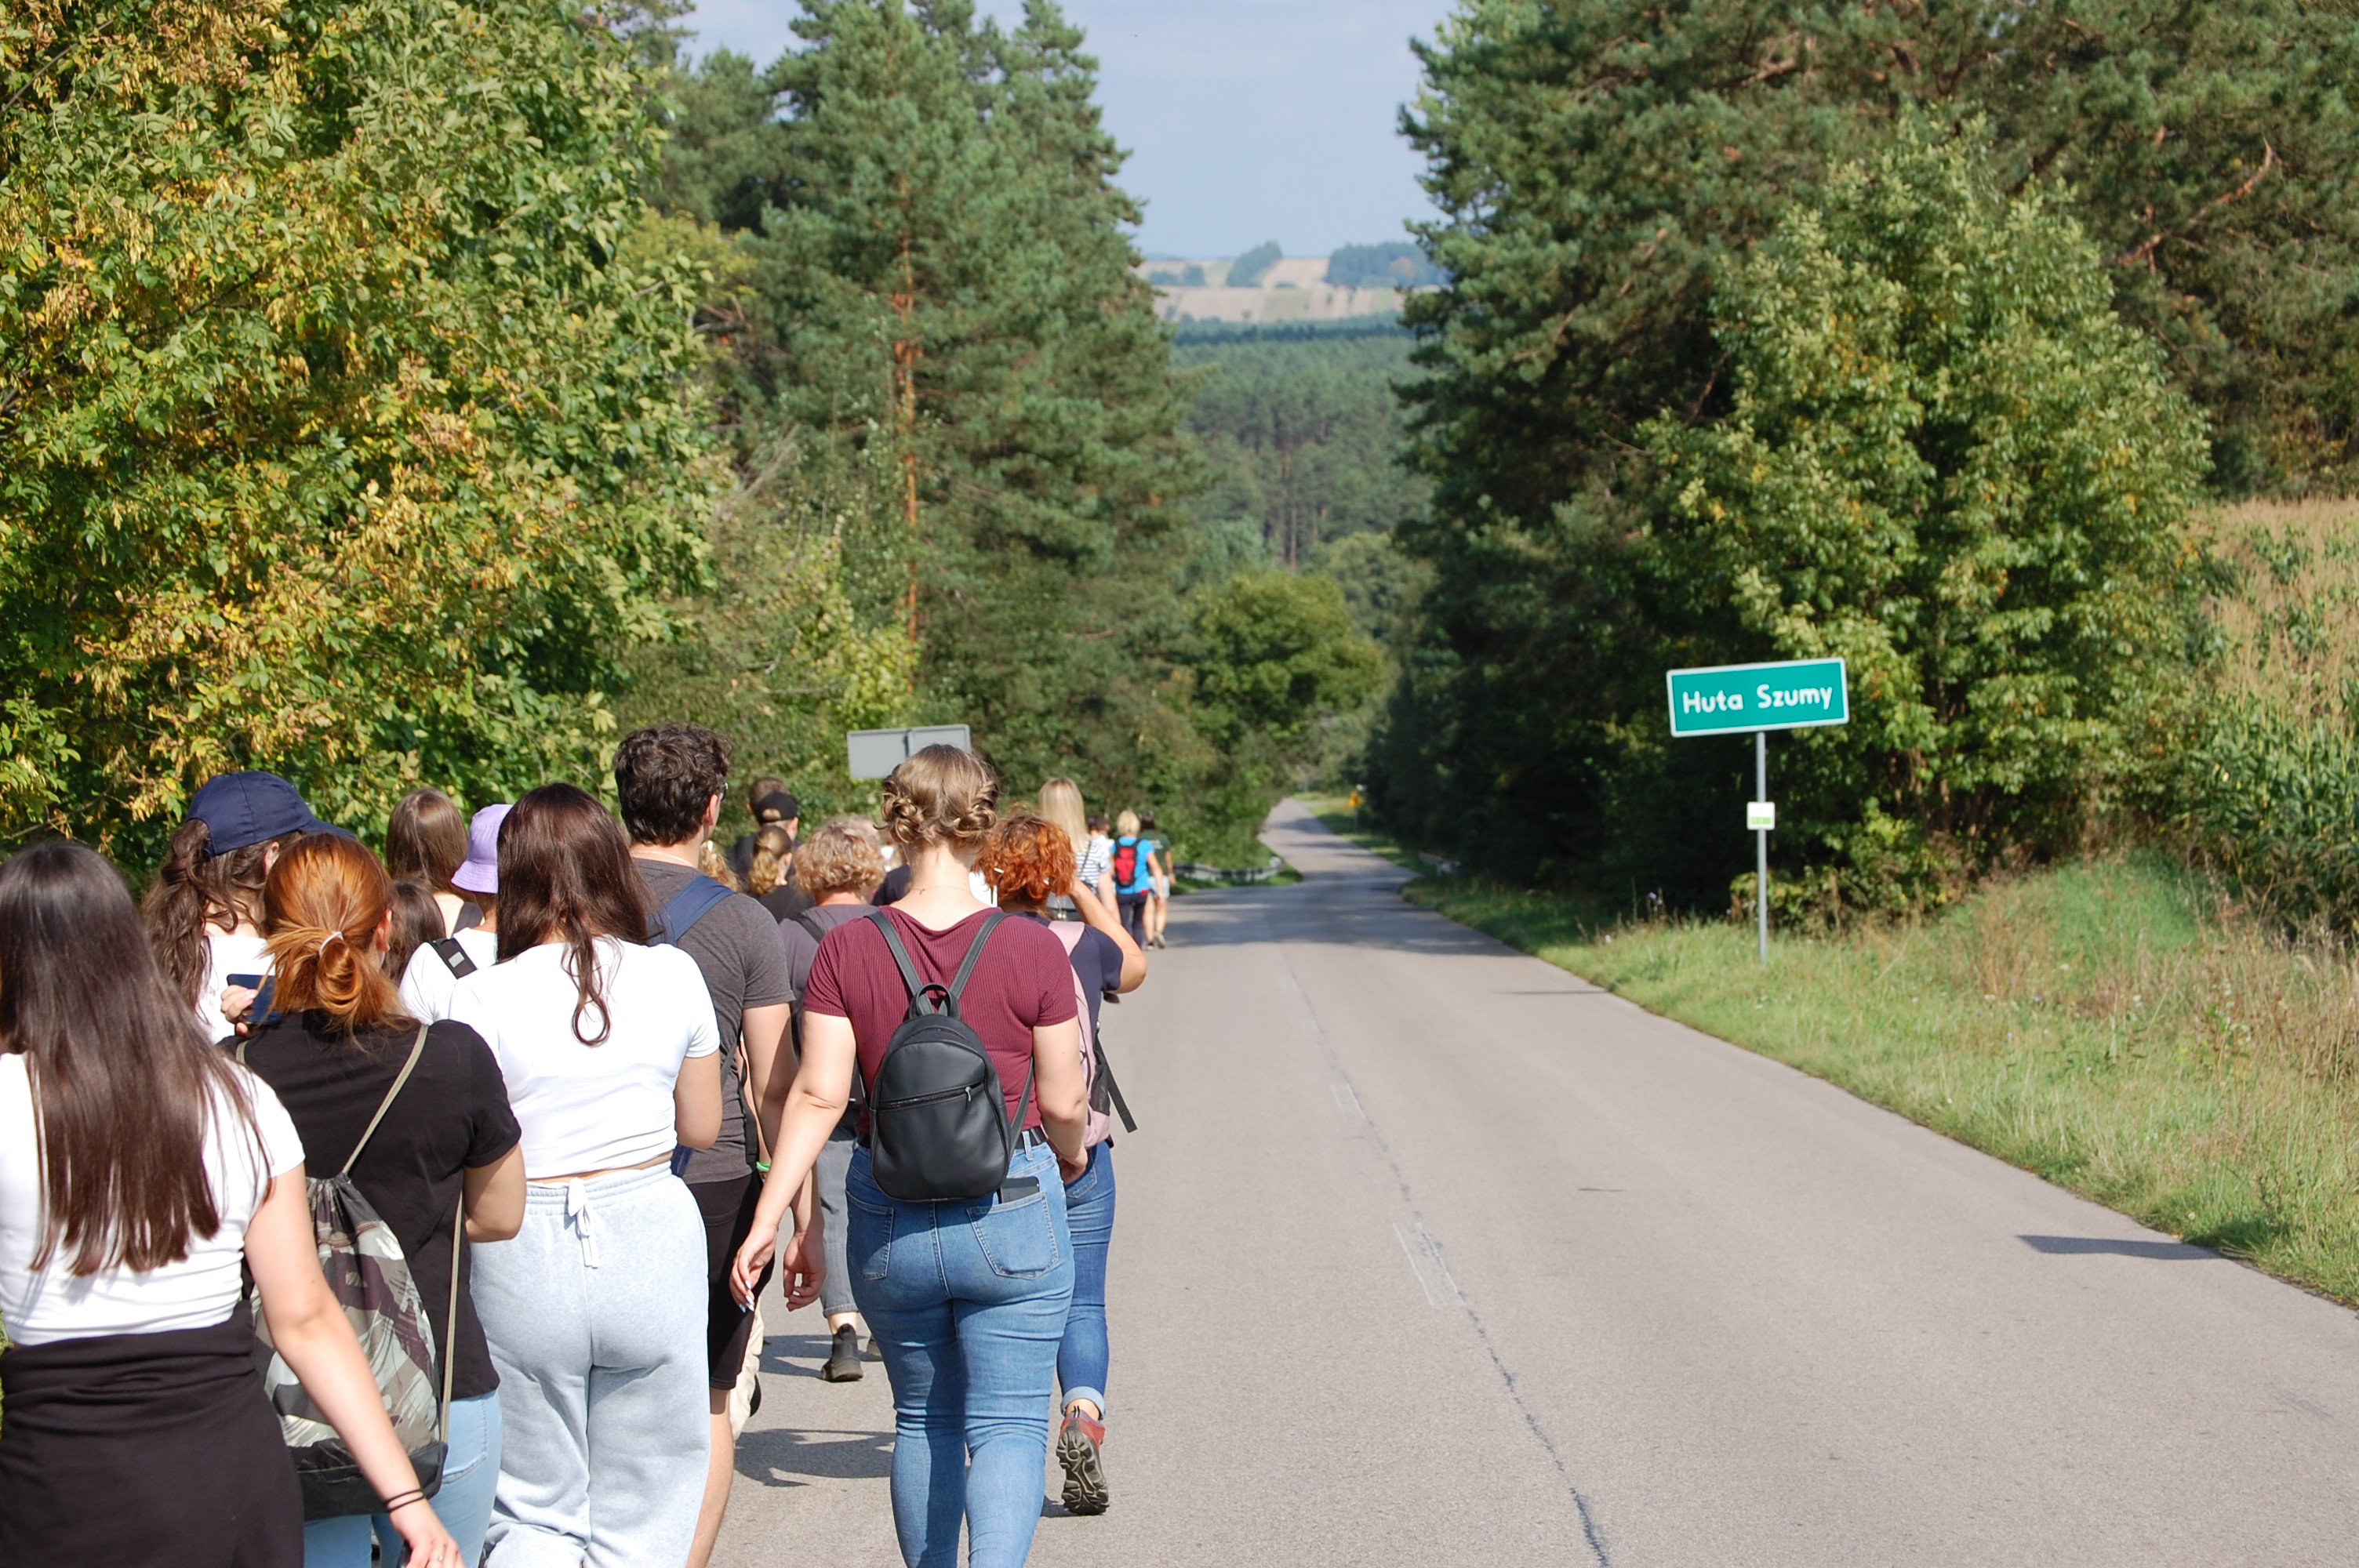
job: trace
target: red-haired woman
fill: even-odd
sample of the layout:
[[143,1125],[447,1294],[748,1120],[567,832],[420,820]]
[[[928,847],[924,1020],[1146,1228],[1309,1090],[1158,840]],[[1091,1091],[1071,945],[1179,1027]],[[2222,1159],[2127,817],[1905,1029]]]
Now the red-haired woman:
[[255,1332],[243,1299],[242,1270],[250,1270],[276,1346],[384,1500],[414,1568],[460,1568],[459,1549],[424,1498],[352,1328],[320,1271],[299,1135],[274,1095],[208,1041],[151,953],[122,878],[91,849],[56,842],[25,850],[0,867],[0,1313],[15,1346],[0,1357],[6,1426],[0,1450],[0,1563],[171,1563],[176,1568],[297,1568],[303,1559],[302,1500],[276,1415],[254,1369]]
[[[376,857],[352,838],[321,834],[298,843],[277,859],[265,885],[265,927],[277,980],[275,1018],[255,1028],[239,1054],[276,1093],[301,1135],[308,1169],[323,1173],[344,1169],[400,1244],[432,1326],[437,1364],[452,1348],[446,1460],[436,1506],[470,1563],[479,1560],[492,1507],[501,1444],[497,1383],[452,1234],[463,1203],[469,1241],[504,1241],[521,1226],[526,1190],[518,1130],[495,1059],[473,1029],[448,1021],[427,1025],[406,1015],[380,958],[393,935],[392,883]],[[383,1514],[315,1520],[306,1527],[306,1568],[368,1568],[374,1533],[392,1562],[399,1551],[390,1520]]]
[[[1087,1134],[1088,1163],[1082,1173],[1066,1183],[1066,1206],[1074,1257],[1074,1289],[1058,1357],[1061,1415],[1054,1451],[1067,1476],[1061,1500],[1071,1513],[1087,1515],[1105,1512],[1110,1494],[1103,1465],[1109,1361],[1105,1281],[1116,1199],[1110,1118],[1099,1106],[1097,1033],[1101,995],[1131,991],[1143,982],[1148,967],[1139,947],[1114,915],[1080,882],[1069,833],[1041,817],[1016,815],[1000,822],[987,838],[978,869],[995,890],[1000,909],[1048,926],[1067,948],[1086,1026],[1080,1044],[1093,1089]],[[1082,922],[1050,920],[1049,899],[1066,893]]]

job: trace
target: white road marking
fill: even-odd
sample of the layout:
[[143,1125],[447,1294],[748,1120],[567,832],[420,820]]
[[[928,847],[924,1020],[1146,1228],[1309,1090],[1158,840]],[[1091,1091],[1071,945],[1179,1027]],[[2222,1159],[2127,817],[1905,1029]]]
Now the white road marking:
[[1430,1306],[1437,1310],[1463,1305],[1463,1298],[1447,1267],[1440,1246],[1420,1223],[1404,1227],[1397,1223],[1393,1228]]

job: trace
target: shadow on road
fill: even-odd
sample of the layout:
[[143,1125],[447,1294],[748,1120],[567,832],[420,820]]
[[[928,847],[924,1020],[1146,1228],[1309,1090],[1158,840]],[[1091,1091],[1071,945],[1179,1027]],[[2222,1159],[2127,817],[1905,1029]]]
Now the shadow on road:
[[2041,1235],[2023,1235],[2017,1238],[2037,1252],[2051,1255],[2108,1254],[2170,1260],[2225,1260],[2221,1253],[2177,1241],[2130,1239]]
[[881,1479],[890,1476],[894,1434],[890,1432],[836,1431],[782,1428],[747,1431],[739,1439],[736,1450],[737,1474],[768,1487],[793,1487],[808,1484],[802,1477],[831,1479]]

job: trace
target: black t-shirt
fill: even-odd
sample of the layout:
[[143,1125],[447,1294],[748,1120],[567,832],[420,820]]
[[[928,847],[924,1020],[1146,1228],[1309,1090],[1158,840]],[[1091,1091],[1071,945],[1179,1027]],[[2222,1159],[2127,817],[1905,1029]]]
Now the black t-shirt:
[[[463,1195],[463,1171],[494,1164],[519,1142],[520,1134],[495,1055],[473,1028],[450,1021],[431,1024],[421,1058],[351,1173],[356,1187],[395,1232],[434,1327],[437,1361],[448,1336],[453,1222]],[[245,1041],[245,1061],[280,1099],[303,1141],[307,1175],[328,1176],[342,1169],[401,1068],[416,1035],[415,1024],[351,1036],[327,1033],[325,1013],[314,1011],[271,1021]],[[499,1386],[464,1277],[462,1272],[452,1394],[461,1400],[491,1392]]]
[[888,871],[874,899],[875,907],[885,907],[899,902],[907,893],[912,879],[914,867],[910,864],[905,863]]
[[794,882],[788,881],[766,893],[756,895],[756,901],[778,922],[783,924],[804,911],[814,907],[815,902]]
[[[786,953],[775,917],[747,895],[733,893],[711,908],[676,944],[695,960],[707,984],[720,1037],[723,1109],[722,1130],[712,1149],[694,1151],[683,1175],[690,1184],[743,1179],[755,1165],[756,1143],[751,1132],[738,1067],[743,1013],[752,1008],[786,1003],[792,1000]],[[653,909],[658,912],[700,873],[670,860],[634,857]]]

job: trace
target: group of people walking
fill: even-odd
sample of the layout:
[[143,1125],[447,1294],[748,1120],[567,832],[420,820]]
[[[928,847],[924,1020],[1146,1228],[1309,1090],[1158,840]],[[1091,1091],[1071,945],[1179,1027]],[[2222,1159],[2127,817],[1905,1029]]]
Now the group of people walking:
[[575,785],[548,784],[466,817],[439,791],[414,792],[388,821],[382,860],[272,773],[223,774],[197,793],[143,903],[92,849],[43,843],[0,863],[0,1562],[361,1568],[366,1564],[703,1564],[727,1507],[736,1435],[759,1401],[760,1293],[776,1275],[789,1311],[819,1301],[830,1325],[829,1379],[862,1377],[864,1323],[895,1390],[892,1508],[908,1563],[1007,1566],[1027,1557],[1051,1435],[1073,1513],[1106,1509],[1106,1280],[1121,1098],[1096,1033],[1100,1003],[1143,982],[1170,885],[1151,819],[1092,820],[1071,780],[1049,780],[1033,808],[1003,812],[992,770],[970,752],[929,747],[884,782],[881,821],[847,816],[801,835],[799,806],[777,780],[755,781],[756,829],[725,853],[712,841],[729,784],[729,748],[709,730],[670,723],[628,736],[614,759],[619,817]]

